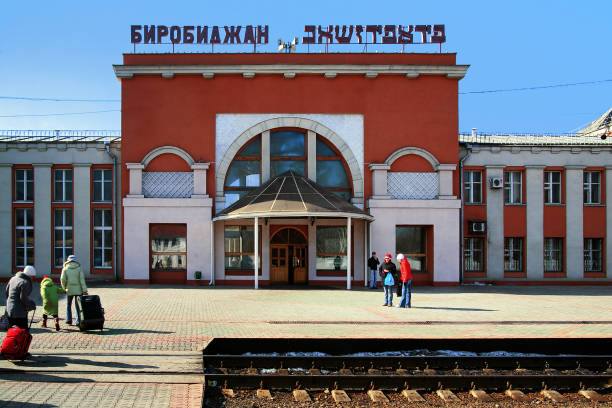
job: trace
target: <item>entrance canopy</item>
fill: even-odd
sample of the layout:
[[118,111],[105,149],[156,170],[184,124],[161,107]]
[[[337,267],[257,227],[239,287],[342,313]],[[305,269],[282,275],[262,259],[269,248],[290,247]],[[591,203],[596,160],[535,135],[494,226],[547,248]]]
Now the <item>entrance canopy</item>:
[[307,178],[292,171],[288,171],[272,179],[259,187],[250,191],[242,198],[220,212],[214,217],[213,221],[228,219],[262,217],[348,217],[373,221],[374,218],[355,206]]

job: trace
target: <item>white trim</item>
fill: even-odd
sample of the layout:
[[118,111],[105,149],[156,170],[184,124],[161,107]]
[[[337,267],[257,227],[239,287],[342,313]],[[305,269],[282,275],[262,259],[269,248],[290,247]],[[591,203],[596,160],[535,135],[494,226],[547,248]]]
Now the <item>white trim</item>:
[[365,64],[260,64],[212,65],[199,64],[195,65],[112,65],[118,79],[131,78],[135,75],[160,75],[168,77],[178,74],[199,74],[205,78],[212,77],[217,74],[235,74],[248,75],[269,74],[291,75],[316,74],[327,76],[332,73],[337,75],[341,74],[364,75],[375,72],[381,75],[388,74],[403,75],[408,79],[423,75],[443,75],[450,79],[460,79],[464,77],[469,67],[468,65],[418,65],[396,64],[387,65]]
[[185,160],[189,166],[192,166],[195,162],[191,155],[184,150],[175,146],[161,146],[154,149],[147,153],[141,161],[141,164],[146,168],[151,161],[158,156],[164,154],[173,154],[178,156]]
[[341,212],[278,212],[259,212],[256,214],[249,214],[227,215],[214,217],[212,222],[231,219],[250,219],[256,217],[283,218],[300,217],[311,217],[334,218],[341,218],[348,217],[373,221],[374,217],[364,214]]
[[385,160],[385,164],[391,166],[393,163],[395,161],[401,157],[407,155],[417,155],[427,160],[432,166],[433,170],[438,170],[440,163],[433,154],[424,149],[416,147],[404,147],[395,151]]

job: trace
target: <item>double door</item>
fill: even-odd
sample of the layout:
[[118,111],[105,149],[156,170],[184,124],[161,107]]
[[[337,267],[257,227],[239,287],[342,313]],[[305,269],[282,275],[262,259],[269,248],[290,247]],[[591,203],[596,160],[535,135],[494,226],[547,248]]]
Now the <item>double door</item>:
[[277,244],[272,244],[270,248],[271,250],[271,257],[270,280],[272,284],[303,284],[307,282],[308,271],[307,270],[307,245]]

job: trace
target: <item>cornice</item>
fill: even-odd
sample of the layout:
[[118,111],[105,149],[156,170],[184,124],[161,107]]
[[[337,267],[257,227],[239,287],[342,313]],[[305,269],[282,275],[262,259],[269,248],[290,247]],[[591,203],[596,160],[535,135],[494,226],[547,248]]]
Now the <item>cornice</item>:
[[468,65],[408,65],[370,64],[364,65],[344,64],[246,64],[244,65],[114,65],[113,68],[118,79],[131,78],[135,75],[160,75],[165,78],[171,78],[176,75],[187,74],[200,75],[204,78],[212,78],[216,75],[223,74],[239,74],[249,78],[261,74],[279,74],[290,78],[296,75],[322,75],[329,77],[340,75],[361,75],[368,78],[374,78],[380,75],[403,75],[407,78],[415,78],[421,75],[443,75],[450,79],[460,79],[464,77],[469,67]]

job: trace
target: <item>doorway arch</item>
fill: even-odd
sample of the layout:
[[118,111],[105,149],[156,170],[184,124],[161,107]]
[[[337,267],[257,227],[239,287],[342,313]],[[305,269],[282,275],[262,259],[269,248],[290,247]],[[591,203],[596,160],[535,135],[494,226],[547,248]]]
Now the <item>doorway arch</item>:
[[307,252],[308,242],[307,234],[297,226],[282,226],[270,233],[270,284],[307,284],[308,280]]

